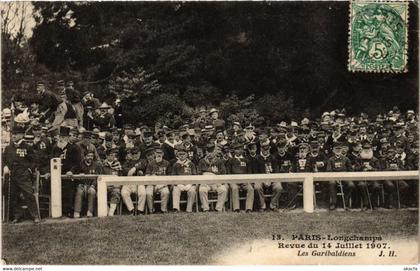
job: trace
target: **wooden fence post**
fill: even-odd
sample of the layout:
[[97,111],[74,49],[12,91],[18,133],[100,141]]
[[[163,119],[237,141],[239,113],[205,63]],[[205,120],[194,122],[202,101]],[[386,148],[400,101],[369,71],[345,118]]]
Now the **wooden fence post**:
[[313,213],[314,211],[314,192],[313,177],[309,175],[305,177],[303,185],[303,198],[304,204],[303,202],[304,207],[304,211],[309,213]]
[[51,172],[51,198],[50,196],[51,204],[51,212],[52,218],[60,218],[62,215],[62,196],[61,163],[61,159],[59,158],[54,158],[50,160]]
[[102,176],[98,176],[97,183],[97,190],[98,188],[97,195],[97,203],[98,213],[98,217],[106,217],[107,215],[107,207],[108,209],[107,200],[107,186],[105,181],[103,181],[103,177]]

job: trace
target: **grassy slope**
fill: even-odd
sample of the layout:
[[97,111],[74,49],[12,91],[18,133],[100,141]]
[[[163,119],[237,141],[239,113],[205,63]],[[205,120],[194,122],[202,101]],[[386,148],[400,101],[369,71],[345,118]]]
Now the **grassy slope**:
[[418,211],[404,211],[360,212],[330,212],[309,214],[305,213],[262,213],[240,214],[232,213],[164,214],[135,217],[128,216],[74,221],[67,223],[44,223],[40,225],[24,224],[14,226],[3,223],[3,243],[2,256],[10,264],[200,264],[211,263],[214,254],[236,243],[256,239],[270,239],[273,232],[284,235],[301,233],[320,234],[354,234],[391,236],[397,238],[417,236]]

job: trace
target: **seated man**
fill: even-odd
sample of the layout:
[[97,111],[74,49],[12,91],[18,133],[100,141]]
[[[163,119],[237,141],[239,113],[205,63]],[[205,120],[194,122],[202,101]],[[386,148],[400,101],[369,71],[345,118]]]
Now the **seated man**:
[[[402,198],[406,195],[403,195],[407,192],[409,187],[406,181],[402,180],[390,181],[392,180],[385,180],[384,183],[384,188],[387,193],[387,198],[386,200],[387,204],[387,208],[392,209],[394,202],[394,194],[399,192]],[[390,147],[387,151],[386,155],[381,161],[381,167],[386,171],[397,171],[404,170],[401,160],[396,156],[396,151],[394,147]],[[398,186],[398,192],[396,186]]]
[[[80,218],[80,214],[82,209],[82,205],[83,197],[88,197],[88,206],[87,217],[92,217],[93,215],[94,202],[96,195],[96,185],[97,187],[96,179],[88,182],[78,182],[76,190],[74,208],[74,218]],[[86,151],[85,156],[82,162],[71,170],[72,173],[77,174],[84,174],[99,175],[103,173],[102,165],[98,162],[93,160],[95,154],[93,150],[88,150],[90,151]]]
[[[128,210],[132,215],[136,215],[136,211],[133,204],[131,197],[132,194],[136,194],[138,197],[138,203],[137,208],[140,213],[144,213],[144,209],[146,200],[146,190],[144,185],[128,184],[130,185],[123,185],[121,191],[121,195],[126,206]],[[137,146],[128,150],[126,157],[126,161],[123,166],[123,170],[125,175],[130,176],[144,176],[145,170],[146,170],[147,162],[145,159],[140,159],[141,153]]]
[[[266,173],[264,174],[279,173],[278,163],[275,157],[270,154],[270,142],[267,138],[267,140],[260,143],[261,150],[257,157],[256,163],[257,163],[256,170],[257,168],[257,173]],[[278,209],[278,203],[280,195],[283,189],[281,182],[274,182],[272,183],[268,182],[262,183],[255,183],[254,187],[259,197],[260,205],[260,211],[264,211],[266,209],[266,205],[264,195],[264,187],[272,187],[273,191],[273,196],[272,196],[269,208],[272,210]]]
[[[199,193],[200,199],[204,213],[209,211],[208,192],[211,191],[216,191],[218,196],[217,198],[216,211],[221,212],[225,203],[227,195],[227,185],[223,184],[212,184],[208,185],[203,183],[199,188]],[[213,175],[226,174],[226,168],[223,160],[217,157],[214,146],[212,147],[213,151],[207,153],[207,155],[199,161],[198,168],[198,173],[204,175]]]
[[[234,149],[234,154],[232,158],[229,158],[226,164],[228,174],[247,174],[251,173],[248,159],[243,156],[244,148],[241,143],[237,142],[232,145],[233,151]],[[232,190],[232,195],[233,209],[236,213],[240,211],[239,195],[239,188],[243,189],[247,191],[246,206],[246,212],[251,212],[253,208],[254,198],[254,188],[251,183],[243,184],[237,184],[235,183],[230,185]]]
[[[327,172],[344,172],[353,171],[353,169],[350,159],[343,155],[342,148],[342,142],[334,142],[333,151],[333,156],[327,160]],[[332,210],[336,210],[337,196],[337,186],[336,181],[330,181],[329,184],[330,206],[329,209]],[[346,198],[345,202],[348,204],[349,194],[350,196],[355,186],[352,181],[346,181],[345,185],[347,189]]]
[[[103,170],[105,175],[112,175],[121,176],[122,174],[122,167],[120,163],[117,158],[118,150],[117,148],[114,148],[107,150],[106,158],[103,163]],[[108,211],[108,216],[113,216],[115,212],[117,206],[120,201],[121,197],[121,186],[119,185],[110,185],[109,187],[108,185],[108,190],[111,194],[111,200],[110,207]]]
[[[188,159],[188,155],[185,148],[182,143],[176,146],[176,156],[177,160],[172,167],[172,175],[196,175],[197,171],[195,166],[192,161]],[[173,208],[176,213],[180,210],[180,200],[181,192],[183,191],[187,192],[188,196],[187,207],[186,212],[192,212],[192,208],[196,197],[196,185],[192,184],[185,185],[175,185],[173,188]]]
[[[161,148],[157,148],[155,151],[155,159],[149,162],[147,166],[146,173],[147,176],[155,175],[160,176],[168,175],[170,166],[170,163],[166,160],[162,159],[164,154]],[[167,185],[149,185],[146,187],[146,191],[151,190],[152,194],[150,197],[146,196],[147,201],[149,206],[153,206],[153,193],[160,193],[161,203],[161,213],[167,213],[167,209],[169,198],[169,193],[170,195],[169,189]],[[150,210],[154,213],[154,208]]]

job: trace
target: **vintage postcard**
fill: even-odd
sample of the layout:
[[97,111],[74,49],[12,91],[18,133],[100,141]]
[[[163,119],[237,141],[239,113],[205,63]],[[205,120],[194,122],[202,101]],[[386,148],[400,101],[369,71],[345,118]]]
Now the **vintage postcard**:
[[187,1],[153,2],[131,1],[1,2],[1,168],[2,176],[1,197],[1,258],[3,270],[38,270],[79,265],[108,269],[115,265],[129,265],[137,270],[151,265],[200,266],[303,266],[344,265],[360,269],[357,265],[403,265],[400,270],[416,270],[419,259],[418,213],[419,201],[419,135],[418,2],[406,1],[353,0],[349,1],[235,1],[205,2]]

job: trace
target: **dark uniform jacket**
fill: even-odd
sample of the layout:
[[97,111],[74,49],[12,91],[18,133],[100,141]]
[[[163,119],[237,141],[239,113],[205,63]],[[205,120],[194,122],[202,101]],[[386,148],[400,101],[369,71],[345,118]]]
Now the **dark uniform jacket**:
[[308,154],[308,158],[310,161],[311,166],[312,164],[312,171],[315,172],[325,172],[326,170],[327,161],[326,157],[323,153],[319,153],[319,154],[315,156],[311,153]]
[[272,155],[266,156],[266,157],[261,154],[258,154],[257,157],[256,161],[257,167],[257,171],[253,173],[264,173],[268,174],[273,173],[278,173],[279,171],[279,167],[277,159]]
[[202,174],[205,172],[210,172],[218,175],[221,174],[226,174],[226,168],[223,160],[218,158],[215,158],[211,161],[210,162],[207,158],[203,158],[199,161],[197,169],[198,173],[198,174]]
[[146,170],[146,175],[159,175],[157,176],[168,175],[170,172],[170,164],[167,160],[163,159],[162,161],[158,162],[154,160],[149,163],[148,164]]
[[31,177],[34,170],[37,166],[37,161],[36,156],[32,147],[27,144],[22,140],[20,142],[11,144],[6,147],[3,157],[3,166],[7,166],[11,172],[11,176],[12,180],[20,181],[24,182],[27,181],[31,181]]
[[249,161],[246,157],[242,156],[238,157],[235,157],[229,158],[226,164],[228,174],[253,174],[249,165]]
[[191,161],[187,159],[186,161],[182,162],[178,160],[173,164],[172,169],[172,175],[196,175],[197,173],[196,167]]
[[280,174],[281,173],[287,173],[292,172],[293,168],[292,167],[293,162],[295,158],[288,152],[287,152],[283,155],[279,155],[278,153],[275,157],[277,161]]
[[352,165],[350,159],[344,156],[338,157],[334,155],[334,156],[327,160],[327,171],[330,172],[338,172],[353,171]]
[[71,168],[75,165],[79,164],[82,159],[83,159],[82,152],[81,148],[77,144],[69,143],[62,149],[55,144],[52,149],[52,158],[57,157],[62,159],[62,174],[64,174],[71,170]]

